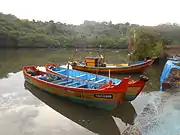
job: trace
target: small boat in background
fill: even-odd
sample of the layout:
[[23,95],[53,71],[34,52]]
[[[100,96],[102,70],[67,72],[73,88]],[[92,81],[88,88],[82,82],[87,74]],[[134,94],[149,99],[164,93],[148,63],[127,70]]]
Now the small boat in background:
[[126,80],[126,79],[128,80],[127,87],[127,88],[119,86],[119,89],[124,89],[124,94],[123,101],[131,101],[135,99],[140,93],[143,89],[146,83],[149,79],[145,76],[141,75],[139,80],[136,81],[131,79],[131,78],[124,78],[123,80],[118,79],[110,78],[110,76],[108,77],[95,74],[85,72],[72,69],[69,69],[58,66],[55,64],[46,64],[45,67],[47,72],[51,73],[55,75],[72,78],[74,78],[81,81],[88,82],[97,83],[101,83],[106,86],[108,87],[108,85],[118,85],[112,80],[115,80],[122,83],[124,79]]
[[156,58],[147,59],[149,60],[139,61],[134,63],[129,65],[130,64],[124,63],[126,64],[106,64],[104,61],[104,57],[102,56],[100,57],[85,57],[84,62],[80,61],[81,62],[74,61],[70,61],[69,63],[72,67],[72,68],[76,70],[88,72],[95,73],[109,73],[109,70],[112,73],[143,73],[148,67],[152,65],[155,59]]
[[172,57],[174,58],[170,58],[166,63],[163,70],[161,75],[160,82],[161,86],[160,87],[160,91],[164,91],[169,89],[180,88],[180,56],[179,58],[177,57]]

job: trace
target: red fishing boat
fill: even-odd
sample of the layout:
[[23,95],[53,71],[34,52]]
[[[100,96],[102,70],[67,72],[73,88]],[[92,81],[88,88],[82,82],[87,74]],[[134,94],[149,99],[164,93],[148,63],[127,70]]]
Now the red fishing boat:
[[[110,78],[110,76],[108,77],[95,74],[85,72],[71,69],[67,69],[62,67],[60,67],[55,64],[46,64],[45,67],[47,72],[51,73],[55,75],[66,77],[75,78],[77,80],[88,82],[96,83],[99,82],[103,83],[105,85],[111,83],[111,81],[115,78]],[[139,80],[136,81],[131,78],[127,78],[129,79],[127,86],[127,90],[126,88],[124,98],[123,100],[126,101],[131,101],[135,99],[139,94],[141,92],[145,85],[146,81],[148,81],[148,78],[142,75],[141,75]],[[117,80],[120,82],[123,80],[117,79],[114,80]],[[113,84],[117,84],[113,81],[112,83]],[[105,79],[106,81],[101,81]]]
[[73,101],[78,102],[99,108],[110,110],[114,109],[119,104],[125,100],[125,98],[128,98],[126,94],[130,94],[134,96],[132,93],[134,93],[133,87],[137,87],[139,91],[135,94],[139,94],[140,92],[143,88],[144,87],[147,80],[145,79],[141,79],[138,81],[133,81],[129,78],[125,78],[122,80],[107,77],[98,75],[98,76],[94,74],[88,75],[88,80],[92,79],[96,77],[93,82],[93,80],[89,81],[80,80],[75,77],[67,76],[62,76],[49,73],[38,70],[37,67],[33,66],[24,66],[23,68],[23,72],[25,80],[26,81],[31,84],[47,92],[58,95],[59,96],[67,98]]

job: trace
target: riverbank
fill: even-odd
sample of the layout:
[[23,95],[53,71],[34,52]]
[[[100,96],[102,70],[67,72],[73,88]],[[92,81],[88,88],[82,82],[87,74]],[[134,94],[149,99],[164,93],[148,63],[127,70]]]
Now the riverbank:
[[[79,57],[80,57],[79,54],[80,56],[79,52],[84,52],[84,53],[87,52],[91,53],[92,52],[96,52],[96,54],[94,54],[94,56],[102,54],[102,56],[103,54],[105,58],[109,57],[111,56],[107,56],[107,52],[117,52],[115,53],[116,55],[119,51],[119,53],[123,53],[123,56],[125,52],[127,56],[126,57],[128,58],[124,58],[127,60],[123,60],[125,64],[126,63],[129,61],[129,55],[128,57],[129,49],[125,48],[96,48],[90,47],[92,48],[88,47],[90,48],[85,47],[81,47],[75,48],[77,47],[72,47],[68,48],[64,47],[50,48],[51,47],[46,48],[42,47],[36,48],[31,47],[31,48],[24,47],[20,48],[14,48],[10,47],[12,48],[0,48],[1,53],[6,53],[6,52],[11,56],[10,52],[11,53],[13,54],[19,52],[23,52],[24,49],[24,52],[28,52],[28,50],[32,52],[36,52],[41,51],[46,52],[50,51],[48,52],[63,50],[61,51],[71,50],[71,55],[69,55],[69,57],[73,57],[75,56],[71,56],[77,51],[78,53],[75,54]],[[166,57],[165,55],[161,57],[156,59],[153,64],[154,65],[164,65],[167,60],[167,55]],[[111,59],[110,63],[116,63],[118,62]],[[118,53],[117,57],[119,55]]]
[[180,45],[167,45],[166,47],[165,45],[164,51],[166,56],[171,57],[171,56],[180,55]]
[[94,47],[89,45],[85,45],[83,46],[71,46],[67,47],[61,46],[31,46],[33,47],[29,46],[25,47],[26,46],[22,47],[17,47],[9,46],[11,47],[0,46],[0,50],[7,49],[54,49],[58,48],[57,49],[61,48],[66,49],[82,49],[86,50],[89,49],[93,50],[94,48],[94,50],[98,49],[103,50],[114,50],[119,49],[128,50],[128,46],[124,45],[125,46],[115,47],[102,47],[98,46],[100,47]]
[[[97,50],[101,51],[112,50],[122,51],[120,50],[124,51],[129,51],[128,48],[129,50],[128,46],[124,45],[125,46],[115,47],[94,47],[91,45],[86,45],[84,46],[71,46],[67,47],[61,46],[38,46],[40,47],[36,46],[33,46],[29,47],[31,46],[25,47],[27,46],[21,47],[11,47],[13,46],[6,47],[0,46],[0,50],[9,50],[7,49],[11,50],[16,49],[14,50],[21,49],[73,49],[88,50]],[[180,45],[166,45],[164,48],[164,56],[163,54],[162,58],[165,57],[169,56],[178,55],[180,54]],[[117,50],[118,48],[119,50]]]

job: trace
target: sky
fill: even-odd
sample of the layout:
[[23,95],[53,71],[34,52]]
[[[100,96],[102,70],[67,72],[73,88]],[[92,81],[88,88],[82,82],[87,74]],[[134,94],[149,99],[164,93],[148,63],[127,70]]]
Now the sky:
[[134,24],[147,25],[151,26],[156,25],[163,23],[180,23],[180,0],[0,0],[0,12],[7,14],[12,14],[22,19],[27,19],[32,20],[32,19],[44,21],[54,20],[56,22],[62,22],[72,24],[81,24],[84,20],[105,21],[112,21],[112,23],[122,23],[129,22]]

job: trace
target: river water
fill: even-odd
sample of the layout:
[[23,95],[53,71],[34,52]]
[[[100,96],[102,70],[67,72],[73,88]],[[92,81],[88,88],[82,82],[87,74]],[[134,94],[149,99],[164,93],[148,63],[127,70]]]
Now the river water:
[[[91,108],[81,104],[77,104],[70,101],[61,99],[55,96],[45,93],[34,87],[24,82],[22,70],[23,65],[37,65],[42,66],[47,63],[55,63],[61,65],[65,65],[68,60],[72,59],[75,51],[67,49],[51,50],[46,49],[28,50],[19,50],[0,50],[0,128],[0,135],[76,135],[92,135],[96,134],[105,135],[141,135],[180,135],[180,123],[179,119],[180,113],[180,94],[178,91],[174,92],[159,92],[159,80],[163,65],[150,67],[144,74],[148,76],[150,80],[145,88],[138,98],[131,102],[126,102],[119,106],[113,111],[107,111],[99,109]],[[128,59],[127,52],[123,51],[107,51],[103,53],[107,62],[110,63],[125,63]],[[84,50],[78,50],[75,58],[78,59],[88,55],[94,55],[99,54],[95,51],[91,50],[82,51]],[[127,75],[112,75],[112,77],[122,78]],[[139,75],[129,75],[138,80]]]

